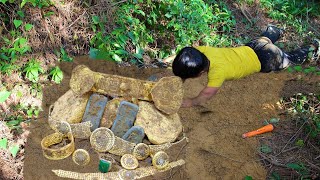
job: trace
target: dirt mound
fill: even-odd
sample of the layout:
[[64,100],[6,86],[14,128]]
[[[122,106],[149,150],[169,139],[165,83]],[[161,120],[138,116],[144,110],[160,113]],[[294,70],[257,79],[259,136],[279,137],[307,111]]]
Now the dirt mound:
[[[264,119],[268,119],[279,116],[276,107],[276,102],[284,95],[293,95],[296,91],[315,92],[320,92],[320,86],[315,82],[319,76],[309,77],[302,76],[302,80],[295,80],[296,75],[283,72],[281,73],[271,73],[265,74],[259,73],[240,80],[225,82],[219,93],[204,106],[184,109],[180,109],[179,113],[184,127],[184,132],[189,139],[189,144],[185,147],[177,149],[178,155],[186,160],[186,164],[183,168],[172,171],[160,177],[154,177],[149,179],[169,178],[178,179],[241,179],[248,175],[252,176],[255,179],[265,179],[266,173],[257,154],[258,140],[257,138],[242,139],[241,136],[244,132],[255,129],[261,126]],[[98,72],[114,74],[141,79],[147,79],[150,75],[162,72],[171,75],[170,69],[140,69],[132,67],[118,67],[113,63],[105,61],[99,61],[89,60],[85,57],[76,59],[74,63],[66,63],[59,65],[64,72],[65,77],[63,81],[60,85],[55,85],[44,89],[43,107],[44,111],[40,114],[40,118],[31,124],[31,134],[28,139],[28,144],[26,148],[24,175],[25,179],[58,179],[51,170],[54,169],[60,169],[81,172],[98,172],[98,158],[93,151],[88,151],[92,157],[92,161],[85,167],[76,166],[69,157],[63,160],[55,161],[47,160],[42,154],[40,142],[43,137],[54,132],[48,127],[47,120],[48,107],[52,104],[63,94],[69,89],[69,82],[72,68],[80,64],[85,64],[91,69]],[[195,96],[206,84],[206,77],[198,79],[187,80],[184,85],[186,96]],[[77,148],[82,147],[89,148],[90,144],[83,141],[76,142]]]

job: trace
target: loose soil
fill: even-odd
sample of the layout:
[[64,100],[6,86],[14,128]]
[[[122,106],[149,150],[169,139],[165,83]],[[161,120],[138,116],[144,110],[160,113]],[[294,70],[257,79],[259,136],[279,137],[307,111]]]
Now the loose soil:
[[[246,175],[250,175],[255,179],[266,179],[266,171],[260,162],[257,152],[258,146],[258,137],[242,139],[241,135],[245,132],[261,127],[263,120],[275,117],[280,117],[278,113],[276,104],[279,99],[284,96],[289,96],[299,92],[302,93],[320,93],[319,76],[313,75],[302,75],[292,74],[285,72],[279,73],[267,73],[269,74],[258,73],[239,80],[225,82],[218,94],[207,103],[202,106],[180,109],[178,113],[181,117],[184,128],[184,133],[189,139],[189,143],[185,146],[179,147],[170,152],[172,160],[184,158],[187,163],[181,168],[177,168],[173,171],[149,179],[195,179],[199,180],[206,179],[243,179]],[[42,105],[43,111],[37,121],[32,122],[30,128],[31,134],[28,138],[25,157],[24,168],[24,176],[26,180],[43,179],[48,180],[55,179],[60,179],[50,170],[55,169],[60,169],[81,172],[98,172],[98,157],[92,149],[87,141],[81,140],[76,140],[76,148],[83,148],[89,150],[91,157],[90,163],[86,166],[82,167],[75,165],[70,157],[63,160],[54,161],[46,159],[42,154],[40,143],[43,137],[54,132],[48,125],[47,121],[48,108],[52,104],[69,89],[69,82],[72,69],[79,64],[86,64],[91,70],[104,73],[115,74],[145,80],[153,74],[162,73],[166,75],[172,75],[170,69],[140,69],[133,67],[119,67],[113,63],[105,61],[90,60],[86,57],[75,58],[74,63],[67,63],[59,64],[64,73],[64,81],[60,84],[45,88]],[[206,84],[206,76],[200,78],[188,80],[184,83],[185,95],[187,97],[195,96]],[[270,136],[270,133],[259,136]]]

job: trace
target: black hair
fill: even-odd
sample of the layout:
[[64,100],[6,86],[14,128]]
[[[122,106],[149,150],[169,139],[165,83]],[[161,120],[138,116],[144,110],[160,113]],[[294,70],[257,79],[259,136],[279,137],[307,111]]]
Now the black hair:
[[172,67],[174,75],[181,77],[183,79],[198,77],[200,73],[206,69],[208,67],[209,61],[205,55],[198,50],[192,47],[185,47],[178,53],[173,62]]

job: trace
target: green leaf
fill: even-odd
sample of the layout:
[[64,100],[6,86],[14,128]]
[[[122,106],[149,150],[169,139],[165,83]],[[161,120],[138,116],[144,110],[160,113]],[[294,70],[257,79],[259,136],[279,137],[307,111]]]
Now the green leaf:
[[116,61],[119,62],[123,61],[122,60],[121,57],[116,54],[113,54],[112,58]]
[[110,53],[106,51],[98,50],[100,49],[90,48],[89,55],[90,58],[93,59],[108,60],[112,60],[111,56],[110,58]]
[[128,54],[128,52],[122,49],[118,50],[116,50],[115,53],[121,55]]
[[98,16],[92,16],[93,23],[95,24],[99,24],[100,20]]
[[271,176],[271,180],[281,180],[281,179],[280,175],[276,172],[272,172]]
[[6,122],[7,126],[12,126],[10,127],[15,126],[16,126],[20,124],[21,121],[19,120],[10,120],[12,121],[8,121],[7,124]]
[[293,69],[299,72],[302,72],[303,69],[302,66],[294,66]]
[[0,149],[6,149],[7,147],[7,140],[8,142],[7,138],[2,138],[0,141]]
[[272,124],[274,124],[279,122],[281,120],[278,118],[272,118],[268,121]]
[[17,11],[17,14],[22,18],[26,17],[25,16],[24,12],[22,11]]
[[304,140],[300,139],[296,141],[295,144],[296,145],[300,147],[303,147],[304,145]]
[[5,102],[11,94],[11,92],[7,91],[3,91],[1,92],[0,93],[0,103]]
[[135,54],[132,55],[138,59],[143,59],[143,56],[140,54],[135,53]]
[[299,164],[294,163],[290,163],[286,165],[287,167],[295,170],[299,171],[304,169],[304,167],[299,165]]
[[50,11],[46,13],[45,12],[44,17],[51,17],[49,16],[54,15],[54,12],[53,11]]
[[10,149],[8,149],[10,153],[11,153],[13,157],[17,157],[16,156],[19,151],[19,145],[16,144],[10,147],[8,148]]
[[263,144],[265,145],[261,145],[260,147],[260,151],[263,153],[268,153],[272,152],[272,148],[267,145]]
[[247,175],[248,176],[245,176],[244,180],[253,180],[253,178],[252,177]]
[[21,8],[26,4],[27,0],[22,0],[21,4],[20,5]]
[[0,0],[0,3],[1,1],[4,5],[7,1],[8,0]]
[[33,27],[33,25],[31,24],[26,24],[25,26],[25,30],[28,31],[32,29]]
[[23,21],[21,20],[19,20],[15,19],[14,22],[14,24],[16,28],[20,27]]

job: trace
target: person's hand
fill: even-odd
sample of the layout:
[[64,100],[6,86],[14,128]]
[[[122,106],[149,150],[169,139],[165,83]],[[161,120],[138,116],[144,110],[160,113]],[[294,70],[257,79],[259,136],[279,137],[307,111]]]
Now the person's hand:
[[193,106],[193,102],[192,99],[191,99],[187,98],[189,99],[184,99],[181,106],[182,108],[186,108],[191,107]]

